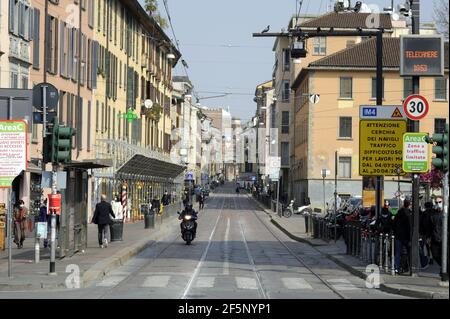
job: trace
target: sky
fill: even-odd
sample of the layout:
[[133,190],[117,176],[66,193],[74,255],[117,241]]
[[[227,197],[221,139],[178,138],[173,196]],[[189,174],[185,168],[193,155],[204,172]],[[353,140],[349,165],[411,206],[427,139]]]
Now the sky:
[[[182,54],[189,67],[187,71],[195,90],[200,97],[205,97],[218,95],[222,92],[230,92],[237,93],[222,98],[206,99],[199,101],[204,106],[229,108],[232,116],[240,118],[245,122],[254,116],[256,105],[253,101],[256,86],[271,79],[274,61],[274,53],[272,49],[275,38],[253,38],[252,33],[261,32],[267,25],[271,25],[270,32],[280,32],[282,28],[286,28],[291,17],[295,14],[296,6],[296,0],[167,0],[168,7],[176,37]],[[325,13],[330,0],[304,0],[300,14],[316,14]],[[433,13],[432,0],[421,0],[421,22],[432,21]],[[364,3],[371,4],[378,4],[382,8],[390,5],[391,0],[371,0]],[[173,75],[187,75],[179,62]],[[160,10],[163,16],[166,15],[162,1],[160,0]],[[172,40],[174,37],[169,27],[166,32]],[[395,5],[405,2],[402,0],[394,0]]]

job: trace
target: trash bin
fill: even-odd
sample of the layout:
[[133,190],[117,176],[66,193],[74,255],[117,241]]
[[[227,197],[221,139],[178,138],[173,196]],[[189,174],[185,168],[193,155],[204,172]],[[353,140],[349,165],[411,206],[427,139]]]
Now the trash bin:
[[113,220],[112,226],[111,224],[110,227],[110,232],[111,242],[116,241],[122,241],[123,239],[123,220]]
[[153,211],[154,210],[148,210],[144,215],[144,219],[145,229],[154,228],[155,226],[155,215]]

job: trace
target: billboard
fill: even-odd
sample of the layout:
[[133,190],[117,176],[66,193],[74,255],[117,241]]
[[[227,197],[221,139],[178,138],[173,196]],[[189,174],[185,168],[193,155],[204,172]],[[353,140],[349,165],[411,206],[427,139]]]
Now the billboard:
[[438,35],[404,35],[400,37],[400,76],[444,76],[444,41],[442,36]]

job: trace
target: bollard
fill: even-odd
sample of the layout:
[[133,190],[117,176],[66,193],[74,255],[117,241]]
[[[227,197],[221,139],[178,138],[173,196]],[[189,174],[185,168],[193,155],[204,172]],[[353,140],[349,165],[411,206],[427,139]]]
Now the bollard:
[[360,257],[361,255],[361,228],[359,227],[357,227],[357,256]]
[[362,252],[360,258],[360,259],[364,261],[366,257],[366,236],[365,232],[361,232],[361,248]]
[[372,264],[373,262],[373,248],[372,241],[373,239],[371,231],[369,231],[369,263]]
[[349,247],[348,232],[348,227],[347,223],[344,227],[344,233],[346,245],[346,253],[348,256],[349,252]]
[[384,238],[385,248],[385,263],[384,268],[386,273],[388,273],[389,267],[389,234],[385,234],[385,240]]
[[383,235],[384,234],[380,233],[379,240],[379,268],[382,269],[383,267]]
[[392,276],[395,276],[395,237],[396,236],[392,235],[391,240],[391,272]]

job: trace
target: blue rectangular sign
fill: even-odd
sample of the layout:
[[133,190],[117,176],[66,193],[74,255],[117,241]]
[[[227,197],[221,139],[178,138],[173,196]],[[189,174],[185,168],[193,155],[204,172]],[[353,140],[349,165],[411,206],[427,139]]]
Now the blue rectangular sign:
[[363,109],[363,116],[372,117],[372,116],[375,117],[377,116],[377,108],[372,108],[366,107],[364,108]]

